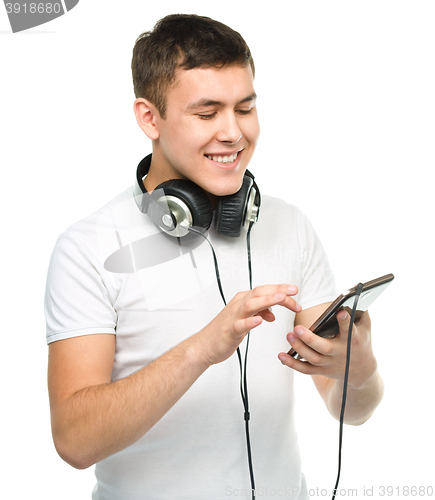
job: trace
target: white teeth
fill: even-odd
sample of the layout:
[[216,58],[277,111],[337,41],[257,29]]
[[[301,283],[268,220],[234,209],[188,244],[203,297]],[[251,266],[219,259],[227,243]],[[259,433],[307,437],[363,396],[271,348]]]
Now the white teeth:
[[207,155],[207,157],[211,160],[221,163],[227,163],[225,164],[233,163],[236,159],[238,155],[238,152],[235,153],[229,156],[213,156]]

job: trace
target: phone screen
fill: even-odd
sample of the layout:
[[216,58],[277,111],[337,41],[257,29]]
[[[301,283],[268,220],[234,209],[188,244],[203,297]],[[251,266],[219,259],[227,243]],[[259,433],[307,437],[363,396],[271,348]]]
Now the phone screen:
[[[315,322],[309,329],[320,336],[327,338],[334,338],[338,333],[338,323],[336,319],[336,314],[341,310],[345,308],[350,315],[353,307],[356,290],[356,286],[341,294],[334,302]],[[389,274],[363,284],[363,288],[359,299],[355,319],[356,323],[361,316],[376,299],[391,283],[395,275]]]
[[[324,338],[333,338],[338,334],[339,330],[336,314],[340,311],[344,309],[351,315],[357,287],[355,286],[341,294],[325,311],[313,324],[309,329],[314,333]],[[391,283],[394,278],[394,274],[389,274],[364,283],[358,302],[355,318],[355,323],[357,323],[361,316],[376,299]],[[288,353],[297,359],[300,359],[299,355],[292,348]]]

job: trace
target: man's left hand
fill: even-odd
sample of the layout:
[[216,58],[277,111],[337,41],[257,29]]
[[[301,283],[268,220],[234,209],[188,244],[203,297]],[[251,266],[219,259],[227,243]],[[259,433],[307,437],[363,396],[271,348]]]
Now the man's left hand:
[[[343,381],[344,377],[348,334],[350,321],[350,314],[343,310],[336,314],[339,326],[339,333],[334,339],[325,339],[315,334],[307,328],[301,325],[296,326],[293,331],[286,336],[292,348],[306,361],[298,360],[285,353],[280,353],[279,358],[283,364],[303,374],[316,375],[322,375],[329,378]],[[371,347],[371,322],[368,312],[364,312],[357,324],[354,324],[352,333],[349,378],[349,386],[360,387],[376,372],[377,364]]]

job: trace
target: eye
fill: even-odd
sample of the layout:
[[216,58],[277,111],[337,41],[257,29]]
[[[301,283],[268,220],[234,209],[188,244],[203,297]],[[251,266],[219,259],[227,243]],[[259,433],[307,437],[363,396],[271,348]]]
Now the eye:
[[201,119],[205,120],[209,120],[215,116],[218,113],[214,112],[210,114],[200,114],[197,116]]
[[246,115],[250,113],[251,113],[252,109],[253,108],[248,108],[250,109],[245,110],[247,109],[240,109],[236,110],[237,113],[241,115]]

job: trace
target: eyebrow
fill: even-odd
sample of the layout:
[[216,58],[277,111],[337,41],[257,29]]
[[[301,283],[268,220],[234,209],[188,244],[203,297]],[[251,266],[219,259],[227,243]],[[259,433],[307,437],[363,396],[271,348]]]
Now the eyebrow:
[[[203,98],[199,100],[188,105],[187,109],[190,110],[194,110],[205,107],[219,105],[217,106],[222,106],[223,102],[211,99],[205,98]],[[238,105],[255,100],[258,97],[254,91],[253,93],[243,99],[236,104]]]

